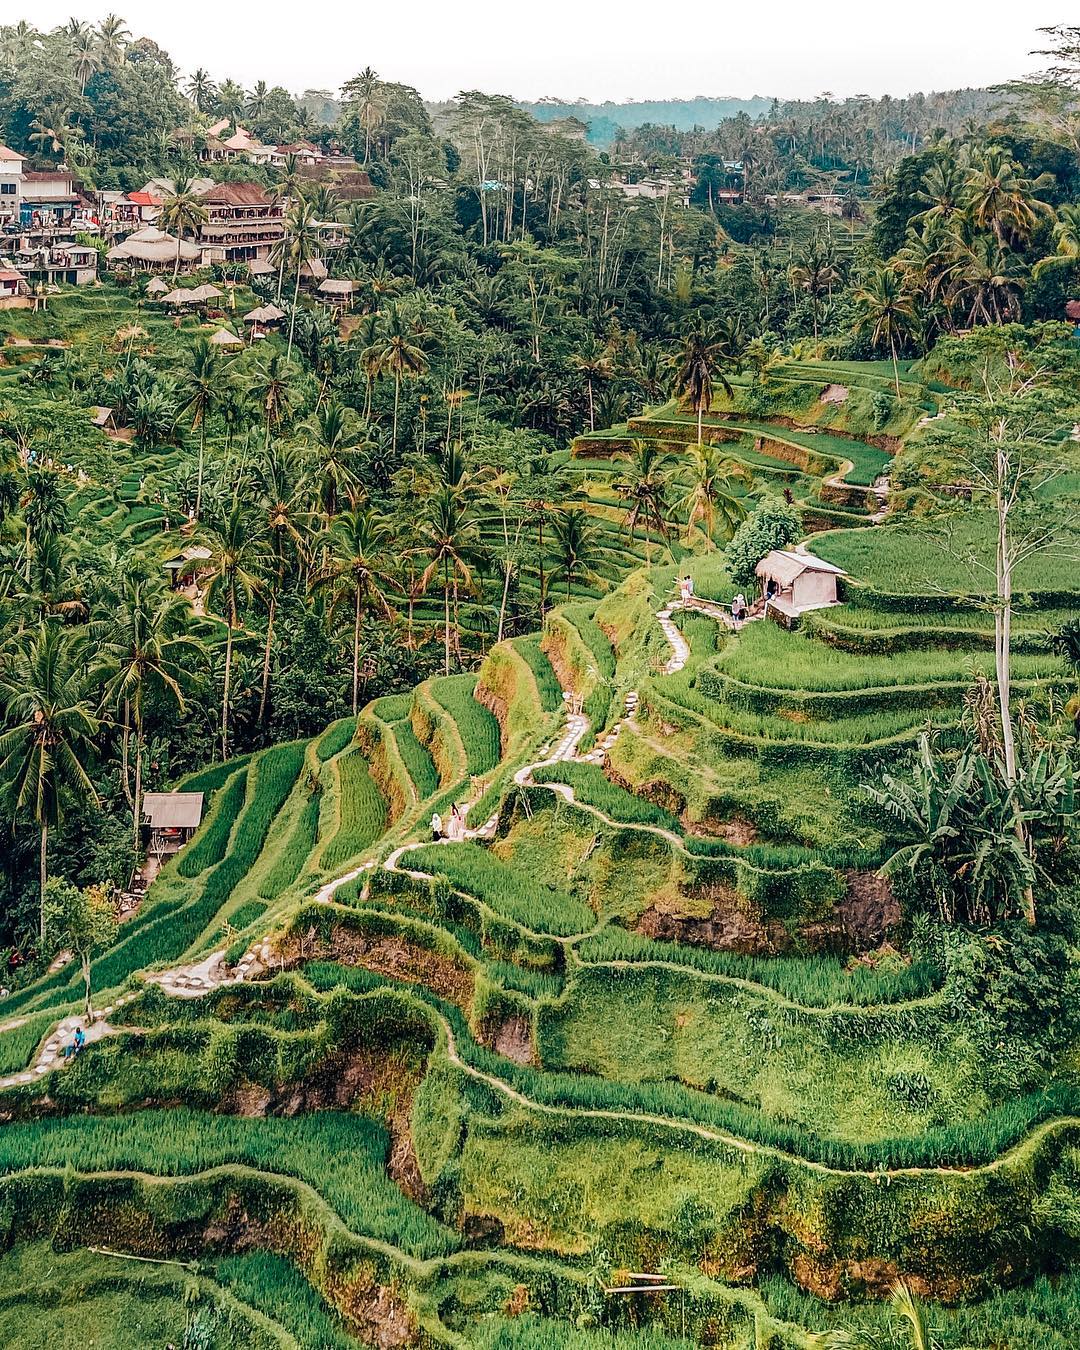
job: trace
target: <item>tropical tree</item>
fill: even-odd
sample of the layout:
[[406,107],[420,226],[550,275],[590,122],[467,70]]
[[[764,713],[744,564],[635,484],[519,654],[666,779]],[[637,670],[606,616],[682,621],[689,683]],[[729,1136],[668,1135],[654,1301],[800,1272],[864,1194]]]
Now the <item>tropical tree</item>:
[[388,618],[393,614],[386,595],[398,586],[393,574],[391,545],[394,535],[389,522],[369,507],[348,512],[334,519],[326,535],[326,560],[312,579],[312,590],[329,590],[331,594],[331,610],[347,605],[352,611],[353,623],[352,654],[352,709],[354,716],[359,710],[359,658],[363,620],[366,612],[373,608]]
[[47,883],[45,900],[46,926],[51,938],[50,947],[57,951],[68,950],[78,959],[84,983],[84,1012],[88,1024],[94,1020],[91,983],[93,957],[114,940],[118,927],[118,917],[115,903],[109,888],[101,885],[95,885],[83,890],[60,878],[53,878]]
[[893,367],[896,396],[899,401],[901,394],[898,367],[898,350],[913,332],[917,324],[914,296],[906,291],[900,274],[893,267],[880,267],[874,269],[853,296],[859,311],[856,327],[857,332],[869,330],[871,343],[874,348],[884,346],[889,351]]
[[205,654],[200,642],[187,631],[192,614],[188,600],[163,586],[136,577],[128,579],[115,605],[111,602],[95,623],[96,655],[91,669],[93,680],[103,683],[106,701],[126,712],[129,708],[135,735],[135,765],[133,801],[133,847],[137,852],[140,842],[144,737],[144,700],[148,689],[173,702],[181,714],[185,709],[184,689],[192,679],[191,667]]
[[363,429],[353,409],[335,402],[328,402],[300,426],[310,456],[314,462],[313,478],[316,483],[319,506],[328,525],[337,513],[342,496],[347,497],[353,505],[362,491],[359,470],[359,451],[366,442]]
[[1072,266],[1080,262],[1080,204],[1067,204],[1060,207],[1053,230],[1055,253],[1036,262],[1032,275],[1037,279],[1049,269]]
[[378,372],[391,375],[394,380],[394,396],[391,450],[396,455],[400,390],[403,379],[420,377],[427,369],[428,362],[424,346],[429,334],[419,323],[408,324],[400,308],[394,306],[388,313],[379,339]]
[[189,178],[183,177],[176,181],[173,193],[164,199],[159,212],[158,221],[162,228],[175,233],[177,241],[173,277],[178,275],[180,262],[182,241],[187,234],[196,232],[207,219],[207,214]]
[[600,555],[600,527],[583,507],[567,507],[556,513],[551,522],[551,539],[556,566],[555,574],[564,576],[566,584],[566,598],[570,600],[572,583],[581,576],[594,581],[597,577],[596,568]]
[[686,513],[686,540],[690,541],[695,525],[700,526],[707,552],[714,548],[718,522],[725,538],[730,538],[747,513],[741,497],[731,490],[734,485],[749,486],[753,476],[747,467],[725,455],[716,445],[699,444],[691,449],[687,457],[686,470],[689,480],[687,490],[679,504]]
[[613,482],[615,493],[626,505],[625,524],[634,543],[639,522],[645,525],[646,566],[651,567],[651,529],[666,540],[668,535],[668,492],[670,484],[671,457],[654,442],[641,439],[632,439],[626,467]]
[[272,431],[280,427],[288,415],[293,399],[293,389],[288,368],[280,353],[273,353],[265,364],[257,368],[252,378],[250,389],[251,395],[261,408],[263,414],[265,433],[264,450],[269,451]]
[[200,67],[195,70],[187,83],[185,92],[188,98],[198,113],[207,113],[212,106],[217,94],[217,88],[205,69]]
[[306,199],[300,198],[292,207],[286,218],[286,238],[288,242],[288,254],[291,264],[295,269],[294,291],[291,312],[286,357],[287,362],[291,359],[299,297],[299,292],[302,270],[316,255],[319,241],[318,220],[313,207]]
[[6,707],[11,727],[0,735],[0,778],[14,815],[28,810],[39,829],[40,940],[45,941],[48,834],[62,824],[65,796],[69,794],[96,802],[97,794],[85,767],[100,727],[89,700],[85,663],[76,657],[70,632],[49,622],[26,634],[14,649],[0,677],[0,700]]
[[217,351],[206,336],[199,335],[193,341],[189,354],[187,367],[182,376],[182,410],[190,413],[193,429],[198,429],[200,438],[195,513],[197,518],[201,514],[204,476],[207,419],[220,402],[222,394],[222,373]]
[[676,390],[680,397],[697,413],[697,441],[701,443],[703,414],[711,410],[714,382],[719,380],[727,397],[732,395],[732,387],[720,365],[727,353],[723,344],[699,328],[690,333],[685,339],[676,372]]
[[588,398],[590,432],[595,430],[595,411],[594,388],[595,383],[605,381],[611,378],[613,372],[610,353],[594,342],[573,356],[573,364],[585,380]]
[[226,635],[220,727],[223,759],[228,759],[231,680],[235,633],[240,624],[241,603],[252,601],[262,588],[267,561],[264,530],[248,510],[236,499],[208,521],[203,532],[201,542],[209,551],[209,557],[192,564],[206,580],[206,601],[208,608],[221,611],[226,625]]
[[451,636],[451,599],[452,595],[456,631],[460,589],[473,590],[473,572],[481,552],[479,530],[471,509],[452,488],[444,487],[429,501],[420,529],[421,542],[418,548],[429,561],[420,580],[420,589],[425,591],[434,577],[441,576],[444,605],[444,674],[450,674]]
[[385,99],[383,86],[376,72],[370,66],[342,86],[342,93],[347,105],[347,113],[355,116],[364,133],[364,165],[369,164],[372,135],[382,122],[385,114]]

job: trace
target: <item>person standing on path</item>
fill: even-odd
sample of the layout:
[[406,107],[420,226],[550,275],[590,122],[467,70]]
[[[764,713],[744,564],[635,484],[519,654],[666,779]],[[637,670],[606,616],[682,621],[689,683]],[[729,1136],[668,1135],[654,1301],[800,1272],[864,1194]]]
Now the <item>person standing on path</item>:
[[442,838],[442,821],[438,812],[433,812],[431,819],[432,840],[436,843],[440,842]]

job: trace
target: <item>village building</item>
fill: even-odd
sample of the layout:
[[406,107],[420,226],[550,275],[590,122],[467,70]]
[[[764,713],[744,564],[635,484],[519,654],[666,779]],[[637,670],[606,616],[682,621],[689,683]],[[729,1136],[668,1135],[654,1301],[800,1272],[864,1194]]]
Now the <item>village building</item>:
[[197,830],[202,819],[204,794],[200,792],[148,792],[143,796],[142,806],[143,826],[149,832],[148,852],[159,859],[178,852]]
[[19,220],[24,157],[6,146],[0,143],[0,226],[6,226]]
[[42,284],[51,285],[65,284],[78,286],[92,284],[97,279],[98,251],[93,246],[70,243],[54,243],[49,245],[19,247],[15,254],[16,265],[26,276],[32,285]]
[[285,235],[285,204],[282,199],[273,197],[257,183],[218,183],[202,196],[201,201],[207,217],[200,225],[197,241],[203,264],[243,262],[266,258]]
[[0,267],[0,309],[19,308],[26,308],[30,303],[30,288],[24,275],[14,268]]
[[840,603],[838,588],[839,577],[847,575],[841,568],[806,553],[774,549],[757,564],[756,570],[765,600],[765,614],[789,623],[803,613]]
[[34,232],[76,228],[76,218],[85,215],[87,225],[93,225],[78,189],[78,181],[70,171],[62,170],[51,171],[23,171],[21,175],[21,189],[19,223],[23,230]]
[[172,271],[176,266],[179,256],[179,271],[190,271],[202,258],[201,248],[187,240],[180,240],[154,226],[148,226],[139,230],[108,250],[106,257],[107,264],[111,267],[122,266],[144,271]]

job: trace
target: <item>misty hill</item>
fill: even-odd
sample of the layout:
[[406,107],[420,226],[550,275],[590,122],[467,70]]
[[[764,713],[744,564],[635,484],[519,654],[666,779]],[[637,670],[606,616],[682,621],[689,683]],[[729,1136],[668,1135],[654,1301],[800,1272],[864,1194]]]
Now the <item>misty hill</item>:
[[753,119],[767,112],[774,103],[771,98],[757,97],[749,99],[706,97],[680,99],[593,103],[582,101],[566,101],[545,98],[537,102],[523,102],[519,105],[541,121],[551,121],[573,116],[589,125],[588,139],[593,145],[604,146],[613,140],[618,128],[632,129],[647,123],[672,126],[681,131],[689,131],[696,127],[712,130],[725,119],[744,112]]

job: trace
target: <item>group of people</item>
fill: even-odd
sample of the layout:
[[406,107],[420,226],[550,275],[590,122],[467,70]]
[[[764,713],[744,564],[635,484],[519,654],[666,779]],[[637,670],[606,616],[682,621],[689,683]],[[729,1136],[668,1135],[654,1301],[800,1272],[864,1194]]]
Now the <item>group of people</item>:
[[688,605],[693,598],[694,594],[694,584],[692,576],[688,574],[680,578],[678,583],[681,603],[684,607]]
[[456,802],[452,807],[450,816],[445,824],[437,811],[433,813],[431,820],[432,838],[434,842],[451,841],[451,842],[464,840],[466,828],[465,814]]
[[740,628],[747,618],[749,611],[747,601],[745,595],[740,592],[732,599],[731,606],[731,611],[733,623],[736,629]]

